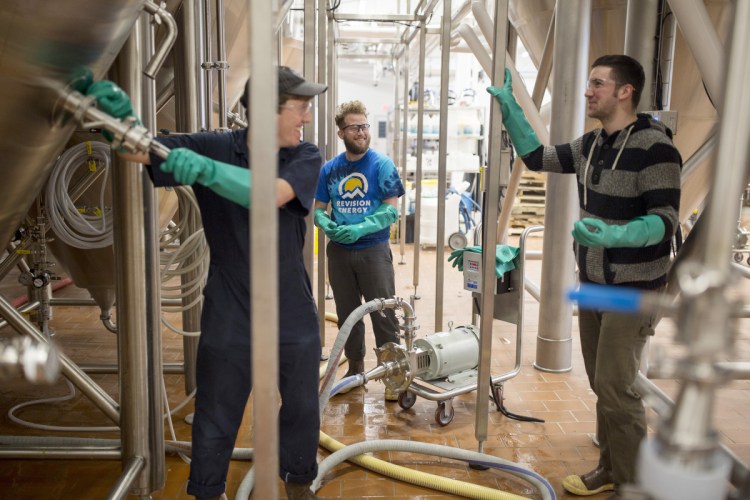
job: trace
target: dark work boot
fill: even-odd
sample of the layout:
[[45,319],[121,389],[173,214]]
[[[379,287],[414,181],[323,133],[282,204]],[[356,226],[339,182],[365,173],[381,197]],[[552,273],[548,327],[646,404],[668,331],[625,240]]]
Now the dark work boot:
[[355,375],[359,374],[364,373],[364,360],[354,360],[348,359],[348,369],[344,376],[344,378]]
[[314,500],[319,499],[313,492],[310,488],[312,482],[302,483],[297,483],[285,482],[285,487],[286,493],[288,500]]
[[562,482],[563,487],[569,492],[575,495],[586,496],[593,495],[607,491],[614,491],[615,487],[611,472],[600,467],[582,475],[571,475],[564,478]]

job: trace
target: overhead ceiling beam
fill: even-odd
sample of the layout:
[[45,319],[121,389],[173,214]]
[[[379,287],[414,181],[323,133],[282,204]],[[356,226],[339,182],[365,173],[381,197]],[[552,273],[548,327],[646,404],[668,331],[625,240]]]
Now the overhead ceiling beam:
[[336,44],[358,43],[373,44],[398,44],[402,43],[400,38],[374,38],[361,37],[357,38],[340,38],[335,40]]
[[374,59],[390,59],[393,57],[392,54],[375,53],[346,53],[342,54],[340,53],[335,56],[339,59],[360,59],[364,61],[368,61]]
[[402,15],[396,14],[338,14],[338,13],[333,16],[336,21],[359,21],[382,22],[415,22],[420,20],[420,16],[412,14],[406,14]]

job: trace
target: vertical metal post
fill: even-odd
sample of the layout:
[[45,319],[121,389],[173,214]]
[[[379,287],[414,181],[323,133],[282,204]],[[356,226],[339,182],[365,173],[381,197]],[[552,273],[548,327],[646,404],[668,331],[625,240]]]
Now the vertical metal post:
[[[663,21],[660,51],[660,55],[657,62],[661,67],[662,82],[661,97],[661,102],[663,109],[670,109],[672,85],[676,39],[677,23],[674,16],[670,15],[666,17],[662,13]],[[683,220],[681,216],[679,220]]]
[[[402,54],[403,60],[402,66],[403,70],[403,106],[402,129],[401,134],[402,138],[401,145],[401,151],[402,181],[406,182],[407,176],[408,154],[407,156],[408,146],[409,99],[409,52],[410,48],[408,43],[402,46],[403,50]],[[405,265],[406,224],[407,210],[408,204],[407,196],[403,196],[401,200],[401,209],[402,217],[400,223],[400,257],[399,265]]]
[[[197,0],[187,0],[183,2],[178,21],[180,27],[176,47],[176,58],[182,62],[175,65],[175,101],[176,123],[178,131],[192,133],[200,130],[199,114],[201,96],[198,91],[198,77],[202,75],[198,58],[201,42],[196,34],[198,28],[197,17]],[[195,389],[195,372],[198,338],[184,336],[183,341],[185,376],[185,389],[188,394]],[[202,306],[195,306],[182,312],[183,329],[187,331],[199,331]],[[181,280],[182,284],[193,283],[200,278],[198,269],[182,275]],[[191,218],[185,226],[184,238],[188,237],[198,229],[197,218]],[[202,304],[198,290],[183,298],[184,305],[197,302]],[[196,257],[191,257],[185,263],[187,267]],[[179,212],[184,213],[182,207]]]
[[333,158],[337,153],[337,142],[335,139],[337,136],[337,127],[333,118],[335,117],[338,100],[338,85],[334,84],[338,81],[338,62],[336,56],[336,49],[334,37],[335,31],[335,20],[331,17],[327,17],[326,40],[326,49],[327,61],[326,65],[327,73],[327,81],[331,88],[325,93],[328,104],[328,112],[331,119],[328,120],[328,140],[326,144],[326,148],[327,158]]
[[[327,278],[326,247],[326,234],[322,231],[318,231],[317,241],[318,247],[317,300],[319,315],[319,326],[321,345],[325,347],[325,307]],[[322,83],[329,82],[327,70],[328,59],[327,54],[327,19],[326,14],[327,0],[317,0],[317,43],[318,47],[317,60],[317,82]],[[329,92],[325,92],[318,96],[318,107],[317,124],[318,144],[324,159],[332,158],[327,154],[329,146],[326,140],[326,135],[330,125],[325,121],[328,114],[330,96],[326,95],[333,89],[329,88]]]
[[[153,187],[142,166],[117,158],[115,162],[113,181],[113,203],[117,219],[114,229],[114,243],[117,280],[118,334],[118,360],[120,368],[121,423],[122,456],[123,466],[134,459],[143,458],[146,463],[132,483],[131,493],[143,496],[161,488],[165,479],[164,468],[163,403],[161,387],[162,373],[160,323],[159,319],[160,303],[157,256],[157,232],[158,208]],[[142,93],[141,82],[141,35],[143,23],[137,21],[115,64],[116,78],[122,88],[130,97],[136,110],[140,110]]]
[[204,115],[201,125],[207,130],[213,130],[213,73],[214,65],[212,35],[212,10],[210,0],[200,0],[200,5],[195,8],[196,24],[196,40],[203,40],[203,44],[196,44],[204,49],[197,52],[197,58],[203,71],[199,73],[203,77],[201,80],[203,84],[201,89],[199,89],[199,95],[203,95],[203,104],[202,108]]
[[400,143],[399,126],[401,118],[401,111],[399,101],[399,85],[400,61],[394,57],[392,60],[394,75],[394,89],[393,87],[394,103],[391,124],[393,132],[391,138],[391,142],[389,154],[396,166],[400,165],[400,160],[399,156],[400,152]]
[[[490,145],[488,155],[488,165],[485,186],[485,204],[482,216],[482,226],[487,229],[482,231],[482,272],[480,334],[480,355],[478,369],[475,435],[481,452],[487,437],[487,426],[491,372],[492,330],[494,315],[494,302],[497,283],[495,267],[495,250],[497,242],[496,232],[489,229],[496,224],[498,216],[501,157],[500,149],[501,139],[501,113],[498,101],[492,98],[490,112]],[[492,79],[493,85],[501,85],[504,79],[508,17],[508,0],[496,0],[493,42],[493,60]]]
[[638,107],[639,111],[654,109],[654,98],[655,94],[654,83],[654,78],[656,66],[655,56],[656,52],[656,32],[659,20],[658,18],[659,0],[628,0],[626,12],[625,39],[624,53],[638,60],[644,68],[645,76],[644,90]]
[[418,62],[417,114],[416,157],[415,190],[416,194],[415,199],[414,226],[414,246],[413,250],[414,256],[413,281],[414,292],[412,296],[414,300],[419,298],[418,290],[419,280],[420,258],[420,239],[421,233],[420,229],[421,215],[423,143],[424,109],[424,92],[425,60],[427,27],[426,21],[423,17],[420,22]]
[[[574,284],[574,257],[570,250],[572,246],[571,227],[578,214],[576,179],[571,175],[548,174],[545,214],[540,308],[535,367],[543,371],[562,372],[571,370],[572,340],[572,307],[565,299],[565,294]],[[591,0],[571,0],[557,6],[555,22],[554,60],[567,60],[565,65],[554,65],[553,70],[552,120],[550,128],[550,144],[559,144],[569,142],[582,134],[584,130],[584,92],[589,51],[591,8]]]
[[[218,112],[219,130],[228,130],[226,87],[226,73],[228,69],[228,63],[226,55],[225,32],[225,9],[223,0],[216,0],[217,40],[217,55],[216,68],[218,72],[217,78],[218,82]],[[213,103],[209,102],[210,107]]]
[[435,318],[434,331],[442,331],[444,288],[444,269],[445,261],[444,257],[445,243],[445,195],[447,191],[447,167],[446,163],[448,134],[448,99],[450,60],[451,10],[452,4],[451,0],[443,0],[443,10],[441,32],[441,49],[440,108],[439,115],[440,123],[439,127],[437,209],[436,263],[435,306]]
[[[306,80],[311,81],[316,81],[315,67],[316,59],[315,47],[316,41],[316,29],[315,0],[305,0],[304,5],[304,15],[303,50],[304,54],[303,63],[303,75]],[[313,221],[313,213],[311,212],[307,218],[305,242],[303,252],[304,265],[310,279],[312,279],[313,273],[315,227]],[[316,107],[311,108],[312,118],[312,122],[303,128],[303,138],[306,142],[315,143],[315,126],[317,114]]]
[[278,295],[278,209],[276,205],[276,179],[278,175],[277,114],[278,95],[274,59],[276,39],[274,25],[276,3],[265,0],[251,0],[248,11],[251,30],[249,55],[252,75],[274,75],[270,78],[250,78],[250,114],[248,140],[251,164],[265,168],[254,168],[251,191],[252,209],[250,213],[251,235],[250,239],[251,331],[258,333],[251,336],[253,392],[254,396],[253,416],[256,474],[255,497],[269,499],[278,498],[279,449],[278,444],[278,416],[279,398],[277,386],[279,325],[277,320],[279,312]]

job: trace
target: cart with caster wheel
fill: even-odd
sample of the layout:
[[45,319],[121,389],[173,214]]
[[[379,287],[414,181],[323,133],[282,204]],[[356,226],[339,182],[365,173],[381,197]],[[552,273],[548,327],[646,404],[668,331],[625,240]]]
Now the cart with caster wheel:
[[[451,422],[454,416],[453,398],[476,390],[478,385],[478,371],[476,365],[478,361],[479,330],[473,325],[452,328],[448,331],[416,340],[417,358],[412,364],[418,373],[400,394],[398,402],[401,408],[408,409],[415,404],[417,396],[437,402],[435,420],[438,425],[445,426]],[[516,376],[520,372],[522,346],[525,243],[529,233],[542,230],[539,225],[524,231],[520,239],[518,267],[498,279],[494,307],[494,318],[516,325],[515,362],[513,369],[505,373],[492,376],[490,389],[498,411],[511,418],[528,419],[511,414],[504,410],[502,393],[504,382]],[[464,258],[464,270],[465,282],[469,290],[481,290],[481,254],[465,253]],[[470,343],[460,338],[461,333],[474,337],[477,350],[469,352]],[[473,324],[477,323],[478,293],[473,293]],[[424,369],[425,364],[434,369]],[[428,358],[422,360],[419,355]],[[471,358],[471,365],[466,364]]]

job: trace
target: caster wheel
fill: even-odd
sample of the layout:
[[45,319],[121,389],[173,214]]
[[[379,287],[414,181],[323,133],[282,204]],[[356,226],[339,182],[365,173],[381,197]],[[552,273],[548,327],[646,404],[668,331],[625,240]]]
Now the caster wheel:
[[[452,405],[446,407],[445,403],[439,403],[435,413],[435,417],[436,423],[442,426],[447,426],[452,420],[454,416],[454,409]],[[447,412],[445,411],[447,407]]]
[[[743,259],[743,257],[741,253],[735,253],[734,256],[734,261],[738,263],[741,263]],[[750,260],[750,256],[748,259]]]
[[409,409],[415,405],[416,399],[416,395],[408,390],[400,393],[398,398],[398,402],[399,406],[403,409]]

